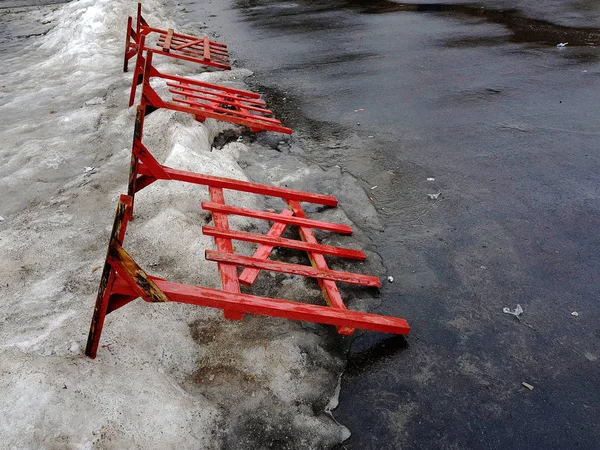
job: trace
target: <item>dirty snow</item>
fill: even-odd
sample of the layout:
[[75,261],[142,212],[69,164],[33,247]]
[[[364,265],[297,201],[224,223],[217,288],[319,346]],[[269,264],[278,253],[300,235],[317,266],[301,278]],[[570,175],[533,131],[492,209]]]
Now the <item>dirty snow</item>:
[[[154,305],[137,300],[107,317],[96,361],[83,356],[97,288],[118,196],[126,190],[135,109],[126,107],[131,73],[121,73],[126,17],[135,11],[136,2],[123,0],[79,0],[68,4],[2,13],[12,27],[26,27],[34,18],[49,30],[45,36],[21,39],[24,49],[2,53],[0,103],[0,193],[0,255],[0,448],[203,448],[327,448],[346,439],[350,432],[330,416],[339,396],[339,378],[345,364],[329,329],[320,326],[247,315],[242,322],[225,321],[220,311],[178,304]],[[146,120],[144,141],[158,159],[173,167],[245,180],[249,173],[268,172],[273,184],[317,185],[316,190],[342,196],[344,191],[361,200],[366,194],[342,173],[328,173],[265,147],[266,160],[255,156],[258,145],[234,141],[219,149],[211,149],[214,138],[225,130],[241,131],[236,127],[208,120],[203,125],[188,116],[159,110]],[[125,247],[150,273],[177,281],[213,287],[220,286],[216,264],[204,261],[203,251],[213,247],[212,239],[202,236],[201,227],[211,219],[198,205],[208,198],[206,188],[176,183],[157,182],[136,195],[136,218],[129,226]],[[297,278],[262,274],[257,285],[271,285],[270,294],[312,302],[318,301],[316,284]],[[249,71],[203,72],[197,66],[157,60],[162,70],[241,87]],[[166,1],[145,0],[144,14],[151,24],[176,28]],[[270,207],[258,196],[226,192],[227,202],[258,208]],[[359,210],[364,222],[379,228],[375,212],[366,200]],[[236,229],[264,228],[264,224],[237,217],[230,220]],[[350,223],[341,208],[323,211],[320,218]],[[358,248],[361,234],[352,238],[332,236],[332,242]],[[367,309],[371,298],[355,291],[355,309]],[[240,253],[251,254],[251,244],[235,243]],[[380,269],[376,256],[372,254],[375,270]]]

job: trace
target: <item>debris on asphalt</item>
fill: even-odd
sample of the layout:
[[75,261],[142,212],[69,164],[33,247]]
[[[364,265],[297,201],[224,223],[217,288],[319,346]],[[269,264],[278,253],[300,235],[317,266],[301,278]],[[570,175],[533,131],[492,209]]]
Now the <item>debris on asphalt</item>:
[[357,113],[355,112],[360,112],[364,111],[364,108],[358,108],[360,109],[355,109],[354,112]]
[[95,167],[91,167],[87,166],[84,169],[84,175],[92,173],[94,173],[94,172],[96,168]]
[[439,193],[435,194],[426,194],[428,195],[428,199],[431,200],[437,200],[440,195],[441,195],[441,190]]
[[389,283],[393,283],[394,281],[394,280],[393,276],[389,276],[388,275],[387,280]]
[[568,44],[568,42],[564,42],[566,43],[560,43],[555,46],[558,48],[565,48]]
[[523,310],[520,304],[517,304],[515,310],[511,310],[511,309],[507,307],[503,308],[503,312],[506,314],[514,315],[515,317],[519,318],[520,315],[523,314]]
[[428,176],[427,181],[435,181],[435,178],[433,177],[429,177]]
[[0,216],[0,222],[3,222],[5,220],[4,217]]
[[576,311],[574,311],[570,314],[573,316],[578,317],[579,315],[580,314]]
[[374,186],[373,186],[369,189],[373,190],[377,188],[379,186],[376,185]]
[[531,391],[534,389],[534,386],[526,382],[522,382],[522,386],[523,386]]

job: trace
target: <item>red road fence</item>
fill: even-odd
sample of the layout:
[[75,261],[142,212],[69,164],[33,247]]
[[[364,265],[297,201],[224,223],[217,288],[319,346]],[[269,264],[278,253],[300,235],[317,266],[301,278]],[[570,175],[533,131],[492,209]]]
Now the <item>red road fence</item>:
[[[209,40],[150,27],[141,15],[140,3],[135,28],[131,16],[128,21],[124,68],[127,72],[129,59],[137,55],[129,106],[134,103],[137,84],[142,84],[141,102],[137,108],[131,159],[128,194],[120,197],[116,213],[87,342],[86,355],[95,359],[106,315],[139,298],[149,302],[177,302],[222,309],[227,319],[241,320],[246,313],[334,325],[340,334],[352,334],[357,328],[396,334],[408,334],[411,328],[404,319],[347,310],[336,283],[346,283],[372,288],[381,287],[379,277],[330,269],[325,256],[362,261],[367,258],[363,251],[322,244],[316,239],[313,229],[348,235],[353,232],[349,226],[309,218],[302,207],[301,202],[335,207],[339,201],[333,196],[290,189],[180,170],[159,163],[142,141],[145,117],[157,109],[164,108],[193,115],[199,121],[211,118],[249,127],[254,132],[271,131],[291,134],[292,130],[283,126],[256,93],[159,72],[152,64],[154,54],[161,54],[224,69],[228,58],[226,46]],[[133,217],[135,193],[158,180],[183,182],[207,186],[210,201],[201,203],[202,208],[211,213],[213,225],[201,228],[203,234],[214,238],[215,250],[207,250],[204,258],[217,263],[222,286],[221,290],[172,282],[148,275],[123,248],[128,223]],[[261,270],[297,275],[317,279],[327,307],[242,293],[240,285],[252,286]],[[283,199],[286,207],[278,213],[226,204],[224,189]],[[229,215],[241,216],[273,223],[266,235],[230,229]],[[277,246],[306,252],[311,265],[296,264],[268,259]],[[236,240],[256,244],[257,248],[252,256],[237,255],[233,244]],[[284,231],[290,227],[296,228],[301,239],[282,238]],[[152,33],[157,34],[156,48],[146,47],[146,37]],[[164,81],[163,89],[157,89],[149,82],[152,78]]]

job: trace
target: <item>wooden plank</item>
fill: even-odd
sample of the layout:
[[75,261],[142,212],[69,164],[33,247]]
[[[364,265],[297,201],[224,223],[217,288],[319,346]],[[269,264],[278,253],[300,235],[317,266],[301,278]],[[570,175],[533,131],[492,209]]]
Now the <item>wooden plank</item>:
[[[186,91],[185,93],[192,92],[196,92],[204,94],[212,95],[216,97],[221,102],[231,97],[231,93],[210,87],[194,86],[189,85],[186,83],[181,81],[176,83],[172,82],[167,82],[167,86],[180,89]],[[241,97],[238,98],[243,98],[243,102],[247,103],[261,106],[265,106],[267,104],[262,100],[258,98]]]
[[210,52],[211,54],[209,38],[208,37],[204,37],[203,43],[204,49],[204,59],[209,60],[210,58]]
[[293,249],[298,250],[317,253],[358,260],[365,260],[366,256],[363,251],[339,247],[324,245],[314,242],[308,242],[271,236],[233,230],[227,230],[219,229],[207,226],[203,226],[202,230],[204,235],[237,240]]
[[[318,280],[321,291],[327,304],[334,308],[345,310],[346,306],[342,298],[338,288],[335,282],[330,280]],[[308,252],[308,255],[311,262],[312,266],[318,269],[324,270],[329,268],[323,255]],[[318,242],[310,228],[300,227],[299,232],[302,239],[307,242],[314,243]],[[287,200],[288,205],[296,216],[307,218],[299,202]],[[353,334],[354,329],[346,327],[338,327],[339,334],[349,335]]]
[[336,232],[342,234],[352,234],[352,228],[346,225],[326,222],[291,216],[283,216],[279,214],[226,205],[221,205],[213,203],[202,202],[202,208],[206,210],[249,217],[300,226]]
[[[253,284],[261,269],[249,268],[244,268],[239,278],[240,283],[249,286]],[[274,246],[262,244],[257,249],[252,258],[266,260],[270,255],[274,248]],[[281,236],[287,225],[283,223],[275,222],[267,234],[267,236],[276,238]],[[279,215],[290,216],[293,214],[291,210],[285,208]]]
[[196,39],[186,42],[183,43],[183,44],[173,47],[173,50],[181,50],[187,47],[190,47],[194,45],[197,45],[203,42],[203,40],[201,39]]
[[[410,327],[405,319],[359,312],[350,310],[344,310],[277,299],[273,299],[246,294],[235,294],[219,290],[155,280],[156,285],[171,301],[209,307],[239,311],[243,313],[254,314],[340,326],[404,335],[410,333]],[[135,295],[134,289],[119,276],[115,281],[113,292],[128,295]]]
[[[310,193],[286,188],[276,187],[221,177],[185,171],[162,166],[169,179],[209,186],[213,186],[228,189],[268,196],[291,199],[329,206],[337,206],[337,200],[335,197],[321,194]],[[138,174],[151,175],[151,172],[143,166],[139,166]]]
[[[201,108],[202,112],[213,111],[226,116],[224,117],[235,116],[255,123],[255,125],[259,125],[265,122],[277,125],[281,125],[281,121],[277,119],[256,114],[244,113],[243,111],[224,108],[216,105],[201,103],[195,100],[190,100],[186,98],[171,97],[174,102],[182,103],[194,107]],[[214,99],[212,102],[215,103]]]
[[213,261],[234,264],[241,266],[250,267],[266,270],[292,274],[321,279],[325,279],[338,281],[370,287],[375,287],[379,288],[381,285],[379,278],[372,276],[332,270],[330,269],[320,269],[309,266],[287,263],[276,261],[261,260],[250,257],[206,250],[205,255],[206,259]]
[[163,51],[165,52],[169,52],[170,50],[172,40],[174,31],[173,29],[169,28],[167,32],[165,40],[163,46]]
[[[213,98],[207,95],[203,95],[185,91],[180,89],[170,88],[169,92],[191,98],[208,101],[208,102],[233,106],[240,106],[240,102],[242,107],[247,110],[259,112],[263,114],[273,114],[273,111],[267,109],[249,105],[242,105],[246,101],[236,102],[232,101],[218,98]],[[278,123],[282,123],[279,120]]]
[[170,101],[164,101],[146,80],[150,77],[160,77],[166,79],[175,79],[179,82],[184,84],[196,81],[159,73],[155,68],[151,66],[151,60],[152,52],[148,51],[146,58],[146,71],[144,77],[142,101],[152,105],[156,108],[165,108],[194,115],[197,120],[208,118],[234,123],[248,127],[253,131],[257,132],[262,131],[272,131],[281,133],[292,134],[292,129],[283,126],[270,123],[266,120],[252,119],[244,117],[233,116],[228,109],[221,113],[211,110],[203,109],[197,105],[193,106],[177,103],[174,98]]
[[[237,267],[231,264],[219,263],[218,266],[221,278],[223,290],[228,292],[239,293],[240,289],[237,271]],[[219,252],[224,252],[233,254],[233,246],[230,239],[219,237],[215,237],[215,243],[216,247]],[[213,221],[216,228],[225,231],[229,231],[228,215],[219,213],[213,213]],[[225,204],[225,202],[222,188],[213,187],[209,187],[209,194],[213,202],[220,204]],[[243,314],[226,310],[225,317],[229,319],[240,320],[243,318]]]
[[[186,42],[192,40],[197,40],[198,38],[197,36],[193,36],[174,32],[172,42]],[[159,34],[159,39],[163,39],[167,32],[163,30],[155,28],[150,28],[150,32],[155,32]],[[211,45],[219,48],[226,51],[228,45],[215,41],[211,41]]]
[[167,108],[171,110],[178,111],[191,114],[197,117],[210,118],[227,122],[234,123],[248,127],[255,132],[266,131],[270,131],[287,134],[292,134],[292,129],[279,125],[262,122],[258,120],[242,118],[231,115],[229,110],[227,114],[226,114],[187,105],[179,104],[173,101],[165,101],[161,99],[159,104],[161,104],[160,108]]
[[[204,53],[202,48],[190,47],[177,51],[166,52],[162,51],[162,41],[156,42],[156,46],[160,48],[160,53],[165,56],[169,56],[177,59],[189,61],[208,66],[216,67],[225,70],[229,70],[232,68],[229,64],[229,57],[227,53],[224,54],[218,53],[211,54],[211,59],[204,59]],[[153,50],[145,46],[143,50]]]
[[[195,39],[194,41],[190,41],[173,37],[172,42],[176,47],[172,47],[172,51],[179,51],[183,53],[198,55],[203,57],[204,53],[203,39]],[[214,43],[209,41],[209,49],[211,57],[216,56],[229,59],[229,53],[227,49],[213,45]],[[156,44],[157,46],[161,47],[164,42],[164,36],[160,36]]]
[[204,82],[197,80],[174,75],[161,73],[156,71],[159,77],[169,80],[191,85],[192,86],[198,86],[206,88],[213,89],[218,91],[222,91],[240,95],[252,99],[256,99],[260,98],[260,94],[255,93],[250,91],[233,88]]

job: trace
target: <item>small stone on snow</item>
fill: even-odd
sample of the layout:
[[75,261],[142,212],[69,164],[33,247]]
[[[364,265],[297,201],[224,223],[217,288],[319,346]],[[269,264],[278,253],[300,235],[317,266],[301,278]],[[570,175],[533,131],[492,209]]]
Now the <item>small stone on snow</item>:
[[86,106],[99,105],[104,103],[106,101],[101,97],[95,97],[89,100],[84,103]]
[[79,344],[77,342],[73,342],[70,347],[69,350],[71,353],[76,353],[76,354],[81,352],[81,348]]

